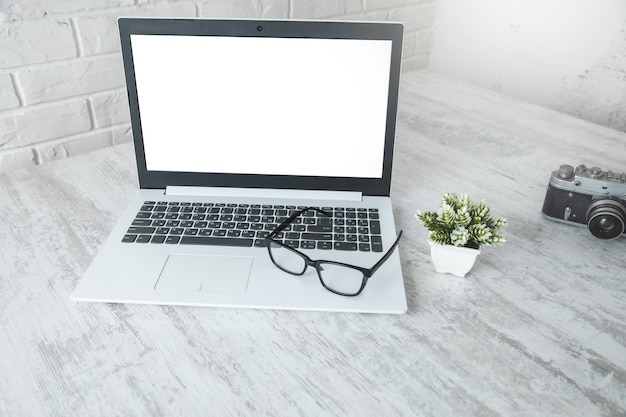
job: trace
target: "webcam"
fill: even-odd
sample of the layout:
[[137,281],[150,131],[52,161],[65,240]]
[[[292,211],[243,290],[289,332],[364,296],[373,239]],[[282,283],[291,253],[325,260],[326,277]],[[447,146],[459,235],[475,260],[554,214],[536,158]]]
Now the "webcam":
[[260,25],[258,26],[257,27],[257,31],[261,32],[263,29],[264,28]]

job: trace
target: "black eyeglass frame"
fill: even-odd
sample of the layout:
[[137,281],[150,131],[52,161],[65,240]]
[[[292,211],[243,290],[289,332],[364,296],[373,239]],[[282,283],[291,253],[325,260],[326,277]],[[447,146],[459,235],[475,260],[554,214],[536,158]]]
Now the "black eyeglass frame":
[[[329,291],[336,294],[350,297],[357,296],[362,293],[368,281],[377,270],[386,262],[397,246],[402,235],[402,229],[399,233],[397,238],[389,249],[375,265],[370,268],[366,268],[341,262],[326,260],[314,260],[302,252],[279,241],[275,240],[276,236],[290,225],[295,219],[308,211],[315,211],[329,217],[333,216],[326,211],[315,207],[306,207],[306,208],[296,211],[279,225],[265,239],[265,243],[270,257],[275,266],[283,271],[293,275],[300,276],[304,274],[310,265],[314,267],[317,272],[318,277],[323,287]],[[322,277],[321,268],[322,264],[331,264],[354,269],[359,271],[363,274],[362,284],[356,293],[344,293],[333,289],[327,286]],[[277,263],[272,255],[271,249],[269,245],[270,241],[275,244],[298,255],[305,260],[305,264],[303,270],[297,274],[282,267]]]

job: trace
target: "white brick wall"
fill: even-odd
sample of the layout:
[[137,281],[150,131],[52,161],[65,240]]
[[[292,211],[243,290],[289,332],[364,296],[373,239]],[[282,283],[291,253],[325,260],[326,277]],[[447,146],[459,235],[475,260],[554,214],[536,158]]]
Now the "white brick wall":
[[404,70],[426,67],[432,40],[432,32],[437,0],[117,0],[0,0],[0,172],[43,163],[131,140],[131,134],[116,20],[118,16],[225,17],[241,18],[386,20],[401,21],[405,24],[405,35],[403,65]]

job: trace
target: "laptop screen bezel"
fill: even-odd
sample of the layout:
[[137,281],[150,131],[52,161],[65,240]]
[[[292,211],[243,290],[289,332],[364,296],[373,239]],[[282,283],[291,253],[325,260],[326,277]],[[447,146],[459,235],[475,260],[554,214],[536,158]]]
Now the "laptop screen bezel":
[[[168,186],[259,188],[348,191],[375,196],[389,196],[390,191],[401,60],[403,28],[402,23],[382,22],[293,21],[267,20],[164,19],[159,18],[119,18],[118,22],[126,81],[140,188],[155,189],[164,189]],[[383,162],[381,178],[366,178],[274,175],[155,171],[147,170],[131,43],[131,35],[174,35],[301,38],[391,40],[391,54]]]

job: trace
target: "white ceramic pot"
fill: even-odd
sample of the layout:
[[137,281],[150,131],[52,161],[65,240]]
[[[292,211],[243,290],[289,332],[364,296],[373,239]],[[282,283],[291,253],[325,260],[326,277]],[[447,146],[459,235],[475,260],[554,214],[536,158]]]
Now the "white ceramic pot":
[[477,256],[480,254],[480,250],[450,245],[441,245],[430,242],[431,250],[431,258],[437,272],[442,273],[450,273],[456,276],[463,277],[470,271],[474,264]]

